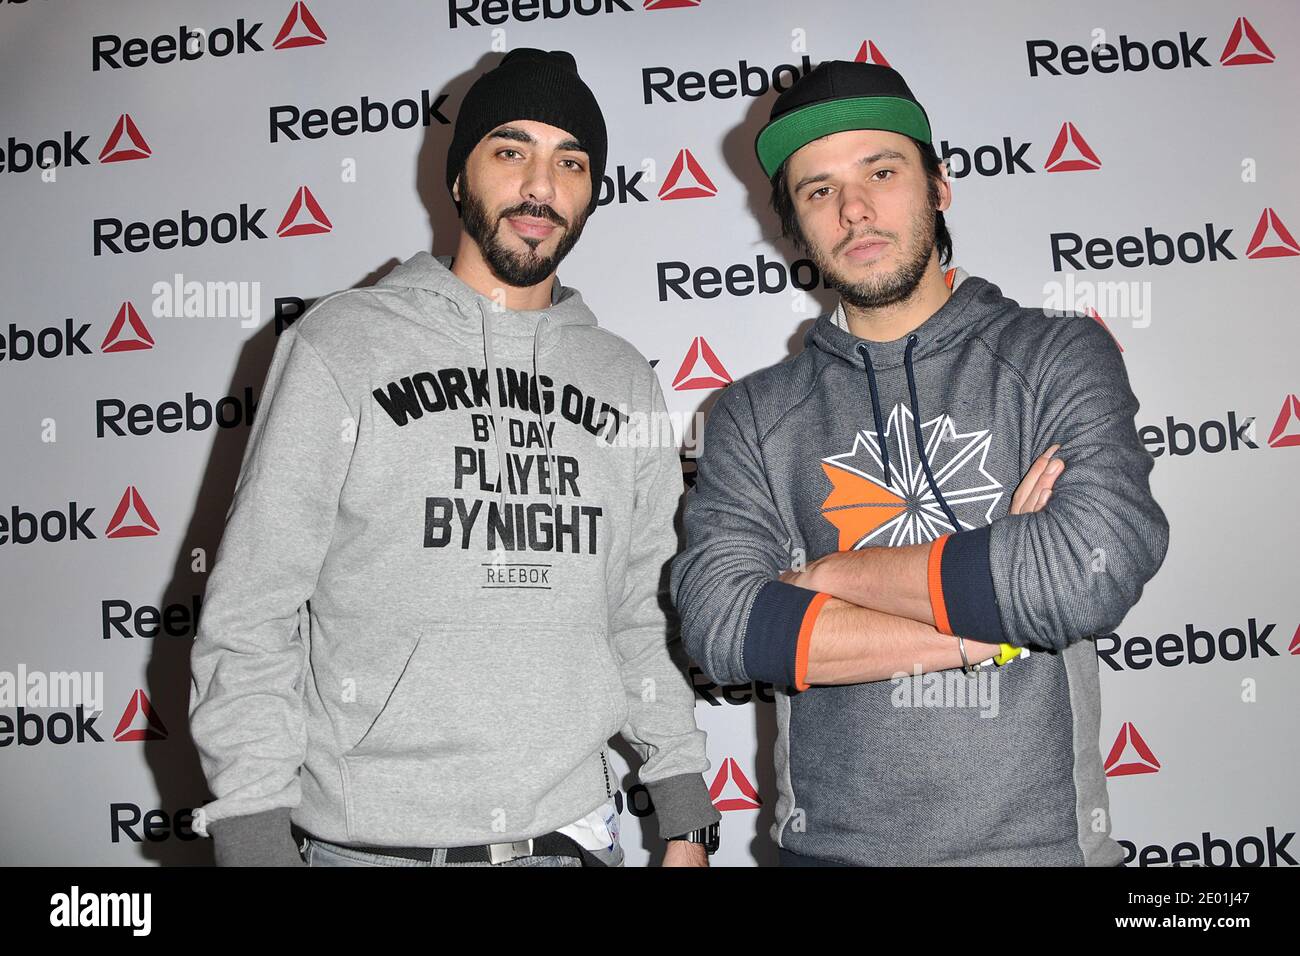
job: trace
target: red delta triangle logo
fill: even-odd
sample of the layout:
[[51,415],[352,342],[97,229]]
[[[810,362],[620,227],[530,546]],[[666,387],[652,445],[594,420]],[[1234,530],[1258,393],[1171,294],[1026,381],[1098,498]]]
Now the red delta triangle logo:
[[[118,742],[128,742],[167,739],[168,732],[144,691],[137,689],[133,694],[113,734],[114,740]],[[138,722],[141,726],[132,726]]]
[[702,0],[644,0],[644,4],[643,8],[646,10],[657,10],[681,8],[696,7],[700,6]]
[[1221,65],[1228,66],[1266,64],[1274,62],[1275,56],[1264,40],[1247,19],[1243,16],[1237,18],[1220,58]]
[[98,157],[101,163],[117,162],[148,158],[152,155],[152,151],[129,114],[123,112],[117,121]]
[[756,789],[743,772],[735,759],[728,756],[724,761],[709,788],[709,796],[715,808],[721,811],[760,809],[761,801]]
[[[119,309],[100,347],[102,352],[111,353],[153,349],[155,341],[141,319],[136,309],[130,301],[125,301]],[[129,324],[129,334],[126,328]]]
[[1266,207],[1257,224],[1247,249],[1246,257],[1250,259],[1259,259],[1296,256],[1300,254],[1300,247],[1280,218],[1271,207]]
[[115,510],[109,523],[105,536],[111,539],[159,535],[159,526],[134,485],[128,485]]
[[688,148],[682,148],[677,155],[663,184],[658,193],[658,198],[662,200],[671,200],[713,197],[717,194],[717,188]]
[[273,42],[273,47],[278,50],[325,44],[328,38],[304,2],[295,2]]
[[1300,656],[1300,626],[1298,626],[1288,648],[1289,654],[1293,656]]
[[[915,442],[916,430],[911,408],[898,403],[889,414],[884,434],[890,465],[888,479],[885,475],[882,448],[873,426],[856,432],[851,450],[822,459],[820,464],[832,487],[821,507],[821,515],[838,530],[838,550],[847,551],[874,545],[898,546],[928,542],[954,530],[928,482]],[[942,414],[920,426],[925,452],[936,485],[963,530],[991,524],[993,511],[1004,492],[1003,485],[985,469],[991,438],[990,429],[959,433],[951,417]]]
[[1161,765],[1132,722],[1126,722],[1122,727],[1104,763],[1106,777],[1153,773],[1159,772]]
[[1063,125],[1045,163],[1045,172],[1083,171],[1100,169],[1102,164],[1096,153],[1092,149],[1073,123],[1066,121]]
[[724,387],[732,382],[732,378],[705,339],[701,336],[695,336],[674,379],[672,387],[678,391],[700,389],[710,389]]
[[869,63],[888,67],[891,65],[875,44],[869,40],[864,40],[854,58],[854,62],[863,63]]
[[332,224],[315,198],[306,186],[300,186],[276,230],[277,237],[288,237],[330,233],[332,229]]
[[1269,447],[1275,448],[1300,446],[1300,396],[1292,394],[1285,398],[1281,409],[1268,439]]

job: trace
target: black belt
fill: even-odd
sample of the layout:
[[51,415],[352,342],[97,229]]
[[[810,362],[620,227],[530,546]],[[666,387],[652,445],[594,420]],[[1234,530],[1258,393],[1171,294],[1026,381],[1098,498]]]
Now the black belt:
[[[557,832],[552,832],[531,839],[531,851],[527,840],[504,844],[478,845],[446,848],[445,862],[450,863],[487,863],[500,862],[524,856],[547,856],[554,855],[574,857],[583,861],[583,865],[604,865],[587,853],[572,838]],[[435,849],[430,847],[377,846],[369,845],[340,844],[318,838],[292,823],[291,830],[295,841],[300,843],[305,836],[318,843],[361,852],[428,862],[432,859]]]

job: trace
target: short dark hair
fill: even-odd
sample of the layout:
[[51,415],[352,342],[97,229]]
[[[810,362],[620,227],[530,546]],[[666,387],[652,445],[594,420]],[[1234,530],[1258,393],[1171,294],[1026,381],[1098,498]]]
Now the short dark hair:
[[[791,241],[800,252],[808,252],[807,241],[801,230],[786,178],[787,158],[777,169],[772,178],[771,206],[780,220],[782,237]],[[908,138],[918,149],[930,186],[930,203],[937,205],[938,199],[937,184],[942,180],[941,163],[932,143],[923,143],[910,136]],[[935,209],[935,245],[939,252],[939,262],[941,267],[948,265],[952,257],[952,240],[941,210]]]

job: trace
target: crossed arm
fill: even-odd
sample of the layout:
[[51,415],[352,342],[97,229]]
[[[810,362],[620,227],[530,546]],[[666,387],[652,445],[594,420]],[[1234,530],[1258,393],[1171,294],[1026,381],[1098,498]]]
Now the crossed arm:
[[[928,672],[962,666],[963,662],[956,640],[936,627],[929,582],[930,544],[836,552],[812,562],[804,571],[783,571],[779,580],[827,595],[803,644],[806,660],[796,660],[796,686],[855,683],[885,679],[900,672]],[[1013,494],[1011,514],[1040,511],[1050,497],[1052,485],[1064,469],[1064,461],[1052,457],[1060,445],[1053,445],[1035,461]],[[997,655],[998,645],[968,640],[965,659],[972,665]]]
[[1168,521],[1151,494],[1149,476],[1154,462],[1136,435],[1137,407],[1117,345],[1098,324],[1082,316],[1044,326],[1040,351],[1023,374],[1034,408],[1021,439],[1032,448],[1045,448],[1054,442],[1069,462],[1070,477],[1050,493],[1064,466],[1049,467],[1041,456],[1014,493],[1011,511],[985,526],[955,531],[928,545],[829,554],[798,574],[787,572],[791,557],[769,480],[751,392],[742,382],[727,388],[706,422],[707,454],[698,460],[696,487],[686,498],[687,547],[673,563],[673,596],[682,620],[683,642],[695,661],[716,681],[737,684],[758,678],[783,686],[879,679],[919,666],[940,669],[961,664],[955,635],[964,637],[969,661],[994,656],[998,643],[1057,651],[1118,626],[1162,563],[1168,546]]
[[[691,657],[711,678],[729,684],[759,679],[804,690],[812,684],[848,684],[884,679],[920,667],[924,673],[963,665],[955,636],[937,627],[927,599],[926,547],[878,548],[827,555],[800,572],[788,571],[791,554],[775,533],[781,524],[755,440],[755,428],[740,390],[715,406],[705,430],[710,453],[698,461],[696,490],[686,496],[687,547],[672,563],[673,598],[681,617],[683,642]],[[1048,463],[1055,446],[1034,464],[1013,496],[1012,509],[1024,514],[1043,507],[1064,465]],[[965,656],[972,665],[997,655],[998,641],[980,643],[967,639]]]

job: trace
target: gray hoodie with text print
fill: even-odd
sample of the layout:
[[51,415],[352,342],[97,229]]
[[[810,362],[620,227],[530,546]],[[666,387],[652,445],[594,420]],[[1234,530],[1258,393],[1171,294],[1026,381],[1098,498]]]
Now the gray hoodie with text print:
[[708,764],[687,678],[670,657],[670,629],[661,592],[677,541],[672,522],[683,485],[676,446],[626,441],[631,422],[665,409],[655,372],[629,343],[600,327],[576,290],[556,284],[551,306],[535,311],[502,311],[451,274],[445,260],[419,252],[372,287],[327,295],[280,335],[208,586],[192,658],[191,729],[214,800],[203,808],[196,830],[249,841],[290,820],[315,836],[337,843],[441,847],[522,841],[576,821],[609,799],[616,784],[606,756],[606,740],[619,732],[643,758],[639,774],[656,808],[661,836],[674,836],[718,820],[701,776]]

